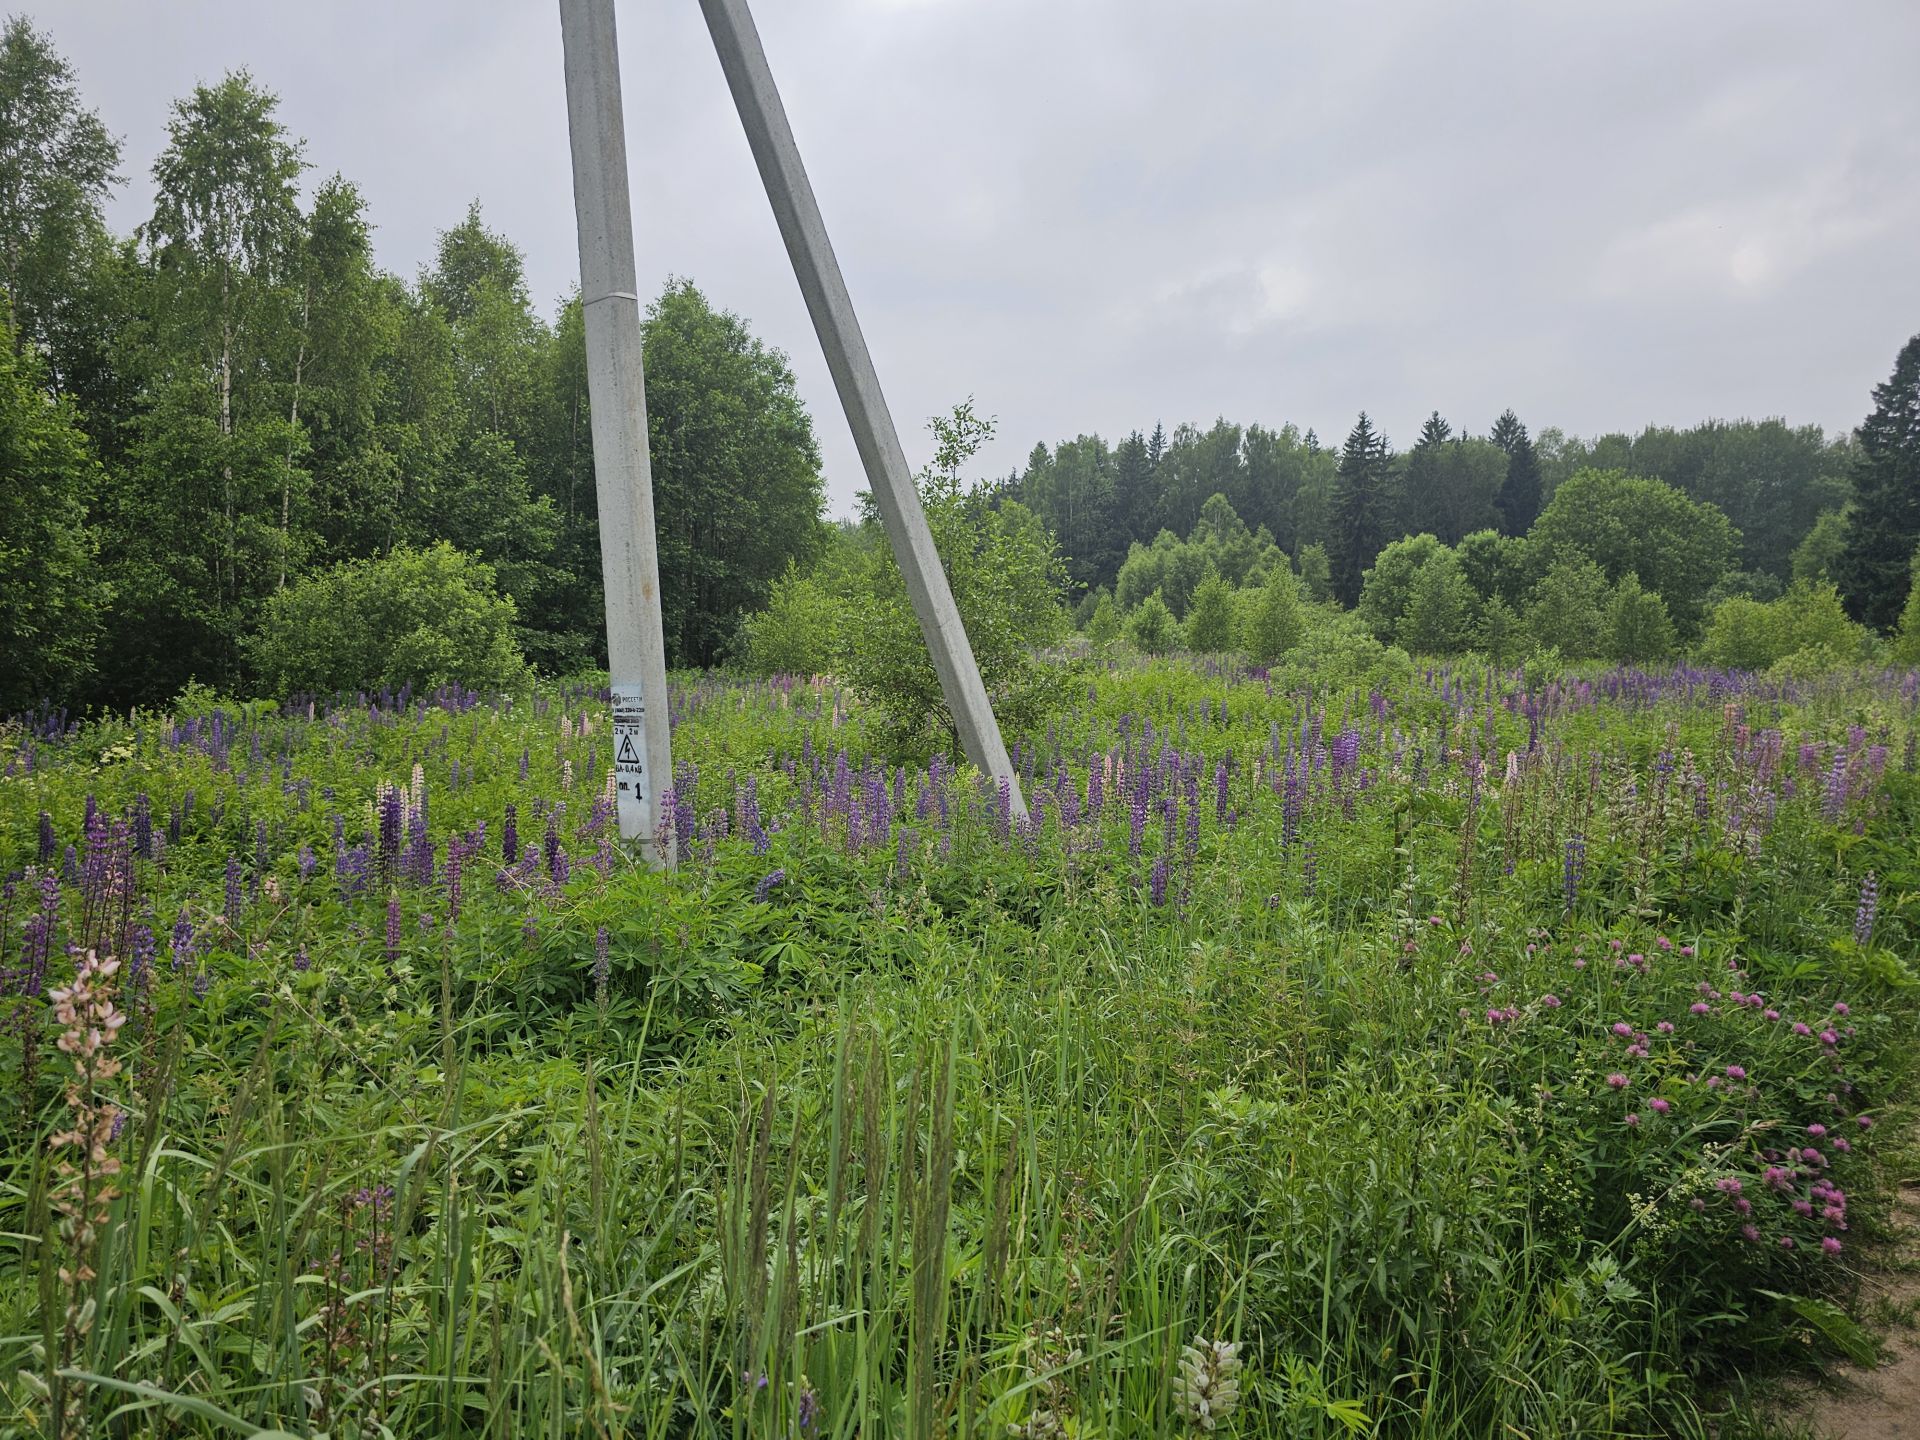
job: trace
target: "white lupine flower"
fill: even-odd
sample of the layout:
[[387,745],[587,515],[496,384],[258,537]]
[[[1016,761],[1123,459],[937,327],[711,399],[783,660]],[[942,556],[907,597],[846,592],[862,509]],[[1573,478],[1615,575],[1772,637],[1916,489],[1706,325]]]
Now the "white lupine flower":
[[1174,1382],[1175,1406],[1183,1418],[1201,1431],[1211,1432],[1230,1417],[1240,1401],[1237,1374],[1242,1369],[1237,1342],[1200,1340],[1183,1348]]

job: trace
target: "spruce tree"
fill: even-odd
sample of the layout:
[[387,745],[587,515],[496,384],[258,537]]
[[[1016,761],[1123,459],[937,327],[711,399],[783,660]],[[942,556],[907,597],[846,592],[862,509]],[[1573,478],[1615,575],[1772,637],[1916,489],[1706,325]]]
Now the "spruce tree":
[[1857,433],[1858,457],[1854,470],[1855,497],[1850,516],[1846,546],[1832,570],[1853,618],[1881,630],[1894,626],[1908,587],[1908,564],[1920,538],[1920,335],[1915,336],[1902,348],[1889,381],[1874,390],[1875,409]]
[[1500,518],[1501,533],[1509,537],[1523,535],[1529,530],[1541,507],[1542,493],[1541,475],[1538,458],[1524,425],[1510,408],[1497,421],[1489,438],[1507,454],[1507,473],[1493,501]]
[[1364,410],[1344,445],[1340,459],[1333,506],[1332,583],[1335,596],[1348,608],[1358,602],[1365,573],[1385,541],[1385,485],[1390,455],[1387,439],[1374,429]]

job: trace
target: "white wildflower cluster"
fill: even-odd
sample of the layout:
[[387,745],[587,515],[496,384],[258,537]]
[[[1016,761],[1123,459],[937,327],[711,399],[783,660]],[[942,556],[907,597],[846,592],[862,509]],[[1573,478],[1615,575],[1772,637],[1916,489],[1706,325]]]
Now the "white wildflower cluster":
[[1231,1416],[1240,1399],[1238,1373],[1242,1367],[1237,1342],[1201,1340],[1183,1347],[1174,1383],[1175,1405],[1179,1414],[1197,1429],[1210,1433]]

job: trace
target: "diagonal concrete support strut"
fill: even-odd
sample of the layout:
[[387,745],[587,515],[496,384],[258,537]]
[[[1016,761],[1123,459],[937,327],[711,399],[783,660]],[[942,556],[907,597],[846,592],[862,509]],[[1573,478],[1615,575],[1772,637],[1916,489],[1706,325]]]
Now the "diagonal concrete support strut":
[[713,41],[852,432],[965,753],[982,772],[1006,781],[1014,814],[1025,815],[1024,802],[900,442],[746,0],[700,0]]

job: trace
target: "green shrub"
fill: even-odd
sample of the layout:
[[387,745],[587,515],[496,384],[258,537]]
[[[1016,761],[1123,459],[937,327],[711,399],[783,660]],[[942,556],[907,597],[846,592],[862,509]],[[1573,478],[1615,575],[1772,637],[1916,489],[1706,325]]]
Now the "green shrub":
[[1176,631],[1176,623],[1170,610],[1157,591],[1147,597],[1128,618],[1126,629],[1129,640],[1144,653],[1151,655],[1163,654],[1172,648]]
[[1496,665],[1510,664],[1524,651],[1526,636],[1521,618],[1503,598],[1496,594],[1484,604],[1475,637],[1475,646]]
[[443,543],[422,551],[402,547],[376,559],[343,563],[308,576],[270,598],[248,650],[261,684],[272,693],[353,691],[412,685],[417,691],[453,684],[488,690],[511,690],[531,678],[514,638],[515,609],[511,601],[496,593],[494,571],[490,566]]
[[1411,602],[1415,579],[1435,556],[1452,553],[1433,534],[1421,534],[1395,540],[1382,549],[1365,575],[1357,608],[1377,639],[1387,643],[1398,639],[1401,620]]
[[1301,547],[1297,557],[1302,591],[1310,603],[1323,604],[1332,598],[1330,557],[1324,545],[1315,541]]
[[1111,594],[1103,587],[1096,594],[1092,610],[1085,627],[1087,638],[1097,649],[1106,650],[1121,634],[1122,622],[1118,607]]
[[1600,654],[1605,638],[1607,581],[1599,566],[1580,555],[1557,560],[1535,587],[1527,617],[1528,628],[1538,646],[1555,649],[1566,660],[1590,659]]
[[736,649],[744,669],[755,675],[791,674],[809,676],[831,670],[840,608],[817,576],[801,574],[791,563],[785,575],[774,582],[766,609],[744,619]]
[[1869,632],[1848,618],[1838,592],[1831,582],[1796,581],[1783,597],[1767,602],[1741,597],[1726,598],[1713,610],[1701,649],[1707,662],[1732,668],[1767,669],[1790,656],[1807,652],[1798,663],[1803,673],[1824,654],[1830,664],[1859,664],[1871,647]]
[[1243,625],[1244,647],[1254,664],[1270,667],[1280,661],[1302,638],[1305,627],[1298,582],[1285,565],[1278,565],[1269,574],[1264,584],[1257,590],[1246,592],[1246,612]]
[[1673,653],[1676,633],[1661,596],[1642,589],[1636,577],[1627,575],[1618,583],[1608,604],[1606,619],[1606,646],[1608,658],[1626,664],[1641,665],[1666,658]]
[[1406,609],[1397,628],[1397,641],[1411,654],[1452,655],[1469,648],[1474,630],[1475,593],[1454,553],[1443,549],[1435,553],[1415,574]]
[[1920,666],[1920,551],[1916,551],[1912,564],[1910,590],[1896,631],[1890,657],[1896,665]]
[[1225,652],[1234,648],[1236,621],[1234,588],[1215,572],[1210,571],[1195,591],[1186,626],[1186,646],[1195,653],[1212,654]]
[[[959,470],[993,432],[993,422],[973,415],[970,402],[931,422],[937,441],[935,461],[918,477],[926,516],[988,695],[1003,730],[1014,733],[1039,721],[1059,694],[1064,674],[1040,661],[1037,652],[1067,633],[1066,574],[1052,535],[1030,509],[1012,501],[993,506],[982,490],[963,491]],[[957,731],[890,545],[869,545],[853,567],[838,623],[836,668],[871,712],[871,729],[887,752],[901,758],[925,756],[938,748],[958,754]]]

